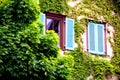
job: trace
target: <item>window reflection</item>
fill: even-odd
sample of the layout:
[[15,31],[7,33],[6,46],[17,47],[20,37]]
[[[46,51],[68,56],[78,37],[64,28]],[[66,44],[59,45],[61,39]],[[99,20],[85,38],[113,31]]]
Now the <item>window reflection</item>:
[[59,28],[60,24],[60,21],[58,20],[51,19],[47,19],[47,24],[46,29],[49,30],[54,30],[59,36],[60,34],[60,26]]

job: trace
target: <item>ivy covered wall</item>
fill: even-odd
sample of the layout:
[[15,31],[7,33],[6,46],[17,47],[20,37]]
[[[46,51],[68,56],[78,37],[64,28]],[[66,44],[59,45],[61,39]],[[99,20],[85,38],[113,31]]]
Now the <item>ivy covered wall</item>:
[[[119,14],[120,14],[118,9],[114,4],[112,0],[61,0],[63,1],[59,0],[40,0],[40,5],[42,13],[43,12],[47,11],[48,12],[53,12],[63,14],[67,16],[75,19],[75,42],[79,45],[77,49],[75,49],[72,53],[68,53],[75,57],[74,59],[75,63],[74,70],[72,76],[73,74],[73,80],[86,80],[89,75],[92,74],[94,78],[92,79],[95,80],[102,80],[106,79],[108,75],[115,75],[120,76],[120,34],[119,30],[120,24],[120,18]],[[114,27],[115,31],[114,36],[114,43],[112,43],[112,45],[114,52],[114,56],[110,62],[104,59],[99,59],[99,56],[94,57],[94,58],[90,55],[85,54],[84,50],[83,52],[80,42],[81,44],[81,36],[85,30],[88,18],[91,18],[98,21],[104,21],[110,24]]]
[[[118,6],[115,6],[114,2],[111,0],[40,0],[41,13],[42,12],[53,12],[63,14],[67,16],[75,19],[75,42],[78,43],[78,48],[68,54],[75,56],[74,57],[75,64],[74,68],[73,75],[72,73],[73,80],[86,80],[89,75],[92,74],[94,78],[92,79],[95,80],[103,80],[107,79],[108,76],[113,75],[117,75],[119,78],[120,80],[120,57],[120,30],[120,15]],[[86,29],[86,25],[88,21],[85,19],[89,19],[87,18],[91,18],[97,21],[107,22],[109,24],[113,26],[115,30],[114,37],[114,43],[111,43],[114,51],[114,56],[110,62],[104,59],[104,56],[101,60],[97,54],[94,58],[90,55],[84,54],[86,53],[82,50],[81,41],[81,36],[84,32]]]

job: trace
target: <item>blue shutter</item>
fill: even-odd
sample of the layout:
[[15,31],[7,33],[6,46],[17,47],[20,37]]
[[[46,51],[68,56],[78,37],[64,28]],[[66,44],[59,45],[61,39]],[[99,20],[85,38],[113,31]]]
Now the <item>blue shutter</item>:
[[99,24],[97,25],[98,33],[98,46],[97,44],[98,49],[98,53],[104,55],[105,53],[105,47],[104,42],[105,44],[104,39],[104,25],[103,24]]
[[44,32],[42,33],[45,33],[45,16],[46,18],[45,14],[42,13],[40,16],[40,20],[44,26],[42,26],[44,27],[40,30]]
[[95,54],[105,55],[103,54],[105,54],[105,50],[104,39],[104,25],[102,24],[98,24],[89,22],[88,25],[88,52]]
[[74,20],[69,18],[66,18],[66,36],[65,40],[66,38],[65,44],[65,48],[69,50],[74,50]]
[[96,34],[95,36],[96,32],[96,28],[94,27],[96,27],[94,23],[89,22],[88,25],[88,52],[92,53],[96,53],[96,45],[95,47],[96,43],[96,38],[95,40]]

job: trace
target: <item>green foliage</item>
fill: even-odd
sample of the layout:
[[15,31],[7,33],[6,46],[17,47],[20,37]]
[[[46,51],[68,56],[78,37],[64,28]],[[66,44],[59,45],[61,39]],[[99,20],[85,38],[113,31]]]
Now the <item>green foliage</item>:
[[45,55],[47,57],[52,57],[50,56],[57,57],[57,55],[60,51],[58,50],[61,49],[57,46],[55,45],[57,44],[59,39],[57,34],[54,33],[54,31],[47,31],[47,33],[46,31],[47,35],[43,35],[40,39],[41,43],[40,43],[39,47],[43,47],[38,50]]
[[8,24],[6,25],[15,24],[17,25],[20,26],[23,24],[24,25],[32,24],[31,23],[37,19],[38,19],[39,15],[37,14],[40,14],[40,9],[38,5],[35,4],[37,4],[37,0],[36,1],[30,0],[24,0],[20,1],[12,0],[5,0],[0,6],[0,12],[1,10],[0,15],[0,20],[1,18],[0,23],[1,23],[0,25],[5,25]]
[[[58,54],[60,50],[55,45],[57,42],[58,37],[52,32],[48,32],[48,34],[44,35],[39,35],[40,31],[39,32],[38,25],[41,30],[42,25],[38,23],[37,17],[38,18],[39,18],[39,14],[38,16],[39,10],[39,6],[35,5],[35,0],[23,0],[19,1],[13,0],[2,0],[2,2],[0,2],[0,34],[0,42],[1,40],[0,47],[0,76],[5,76],[5,78],[11,79],[10,78],[10,76],[21,79],[21,77],[24,79],[29,76],[32,76],[29,78],[33,79],[46,80],[52,79],[53,80],[57,79],[58,80],[69,80],[70,78],[71,66],[72,68],[73,64],[71,64],[73,58],[69,56],[68,57],[60,58],[55,58]],[[94,18],[95,20],[99,20],[100,16],[102,16],[106,22],[107,22],[113,26],[114,26],[115,31],[114,35],[114,39],[115,43],[113,44],[112,44],[115,56],[112,59],[112,64],[108,61],[102,59],[98,59],[95,55],[94,59],[91,55],[85,53],[79,45],[78,49],[77,49],[71,53],[74,57],[75,64],[74,67],[74,71],[72,72],[72,76],[73,80],[86,80],[87,76],[91,74],[94,76],[94,80],[104,80],[106,75],[108,75],[113,74],[114,70],[113,68],[115,68],[115,72],[119,77],[120,71],[120,58],[119,60],[120,54],[120,30],[119,32],[120,25],[119,6],[119,0],[110,1],[108,0],[84,0],[80,2],[74,7],[72,7],[68,6],[67,1],[69,0],[39,0],[40,2],[41,11],[43,12],[47,11],[48,12],[52,12],[61,13],[65,14],[70,17],[75,18],[76,22],[75,23],[75,41],[80,45],[81,39],[79,39],[81,35],[84,31],[86,27],[87,22],[86,18]],[[84,18],[80,19],[81,20],[77,19],[80,15],[84,15]],[[115,5],[112,3],[115,2]],[[51,43],[47,42],[50,41]]]
[[116,54],[112,59],[112,64],[114,64],[116,74],[120,77],[119,73],[120,75],[120,53],[116,53]]
[[40,1],[36,0],[18,0],[20,1],[14,0],[5,0],[0,6],[0,31],[0,76],[0,80],[57,80],[70,80],[70,77],[72,69],[73,64],[70,65],[70,62],[74,63],[73,62],[73,57],[71,56],[60,57],[60,55],[58,59],[58,54],[60,53],[60,49],[57,45],[58,41],[58,37],[57,34],[52,31],[48,31],[46,35],[41,34],[40,29],[44,26],[39,22],[40,10],[38,3]]
[[86,54],[82,52],[81,48],[79,46],[79,48],[72,52],[73,58],[74,56],[74,62],[75,60],[74,65],[75,63],[74,68],[74,70],[72,75],[73,79],[74,80],[86,80],[87,76],[89,76],[92,69],[91,68],[91,64],[89,60],[90,59],[88,59]]
[[69,7],[67,3],[68,0],[39,0],[40,2],[41,11],[43,12],[47,12],[45,11],[50,12],[63,13],[63,12],[68,11]]
[[[35,79],[38,80],[71,80],[71,75],[70,77],[71,73],[72,69],[71,71],[72,68],[70,68],[74,66],[73,65],[69,65],[68,63],[73,62],[73,57],[71,56],[55,58],[52,57],[48,59],[48,58],[43,55],[42,54],[42,59],[38,59],[40,60],[38,61],[33,62],[35,63],[35,65],[31,65],[30,67],[32,72],[29,73],[31,73],[29,77],[30,77],[31,80]],[[33,73],[34,71],[34,75]]]
[[[85,19],[83,19],[80,21],[76,20],[75,23],[75,40],[79,45],[79,41],[80,43],[81,41],[80,37],[83,32],[84,34],[86,24],[85,26],[86,23],[87,24]],[[84,23],[85,24],[83,24],[83,23]],[[83,28],[83,26],[84,26],[84,27]]]
[[114,69],[113,65],[110,65],[112,64],[108,61],[104,59],[100,59],[99,57],[93,57],[89,54],[84,53],[81,49],[77,48],[79,49],[76,49],[76,50],[72,52],[72,54],[75,58],[74,57],[75,64],[74,68],[73,75],[72,75],[74,80],[86,80],[86,79],[91,73],[93,76],[93,80],[105,80],[105,76],[109,75],[114,74]]
[[3,1],[5,0],[0,0],[0,5]]
[[97,58],[92,58],[91,63],[90,61],[91,65],[92,71],[94,77],[93,80],[105,80],[106,79],[105,76],[109,75],[114,74],[114,68],[112,64],[108,61],[104,59],[99,59],[99,57],[95,57]]
[[71,73],[72,75],[72,70],[74,69],[70,68],[74,66],[74,61],[72,56],[68,55],[67,55],[62,58],[58,58],[58,65],[56,69],[57,76],[56,74],[55,78],[56,76],[56,80],[72,80]]
[[120,9],[120,0],[113,0],[114,5],[119,11]]

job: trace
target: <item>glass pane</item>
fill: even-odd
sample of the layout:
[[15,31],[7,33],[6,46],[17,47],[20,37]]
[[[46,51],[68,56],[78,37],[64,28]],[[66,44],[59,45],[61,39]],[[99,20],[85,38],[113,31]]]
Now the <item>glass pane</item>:
[[[54,20],[54,30],[58,35],[60,38],[60,21],[58,20]],[[60,42],[59,41],[57,45],[60,46]]]
[[55,32],[59,35],[60,29],[59,30],[60,23],[59,25],[60,21],[58,20],[54,20],[54,28]]
[[53,28],[52,29],[53,25],[53,19],[47,19],[47,24],[46,29],[48,30],[52,30]]

